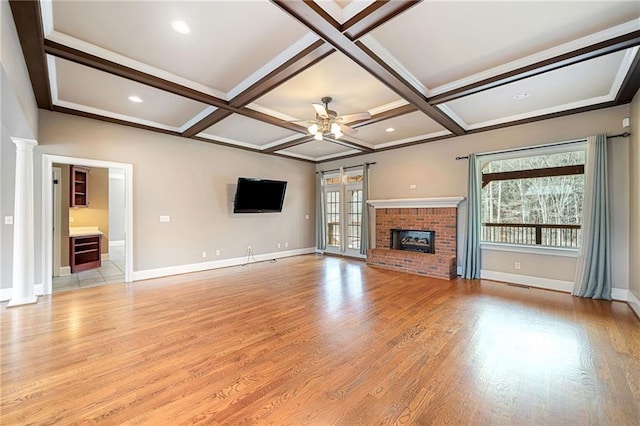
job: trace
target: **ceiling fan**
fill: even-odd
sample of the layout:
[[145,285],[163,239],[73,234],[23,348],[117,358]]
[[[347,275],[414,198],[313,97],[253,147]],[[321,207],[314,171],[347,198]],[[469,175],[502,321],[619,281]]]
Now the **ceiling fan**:
[[367,119],[371,117],[370,113],[364,112],[338,116],[336,111],[329,109],[328,104],[334,100],[330,97],[324,97],[320,100],[324,105],[316,103],[311,104],[317,113],[314,121],[304,121],[307,123],[312,123],[308,128],[309,133],[317,140],[323,140],[323,136],[332,132],[336,140],[346,134],[352,136],[356,134],[357,130],[352,128],[345,124],[351,122],[359,120]]

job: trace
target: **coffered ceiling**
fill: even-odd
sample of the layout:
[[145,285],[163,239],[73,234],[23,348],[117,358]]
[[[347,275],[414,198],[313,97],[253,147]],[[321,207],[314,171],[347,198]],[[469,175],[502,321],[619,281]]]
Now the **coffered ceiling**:
[[[640,85],[640,2],[634,1],[329,1],[52,1],[10,1],[11,7],[39,107],[238,148],[314,162],[389,149],[630,102]],[[314,140],[302,122],[316,117],[312,105],[325,96],[333,97],[330,107],[340,115],[369,112],[372,118],[348,123],[358,134]],[[190,30],[186,34],[173,30],[174,22],[183,21]]]

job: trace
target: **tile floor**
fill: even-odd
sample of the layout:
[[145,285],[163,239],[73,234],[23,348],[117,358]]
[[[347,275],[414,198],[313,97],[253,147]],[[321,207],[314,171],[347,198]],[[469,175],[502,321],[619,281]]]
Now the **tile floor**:
[[117,246],[109,248],[109,254],[110,260],[102,262],[102,266],[98,268],[70,275],[71,276],[53,277],[52,286],[52,293],[63,291],[74,290],[82,288],[92,287],[114,283],[120,283],[124,282],[124,273],[125,265],[124,246]]

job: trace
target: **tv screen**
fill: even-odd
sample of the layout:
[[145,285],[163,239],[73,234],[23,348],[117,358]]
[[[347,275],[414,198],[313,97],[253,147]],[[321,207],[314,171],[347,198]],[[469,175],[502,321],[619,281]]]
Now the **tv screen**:
[[239,177],[234,200],[234,213],[260,213],[281,212],[282,210],[287,182],[254,178],[247,178]]

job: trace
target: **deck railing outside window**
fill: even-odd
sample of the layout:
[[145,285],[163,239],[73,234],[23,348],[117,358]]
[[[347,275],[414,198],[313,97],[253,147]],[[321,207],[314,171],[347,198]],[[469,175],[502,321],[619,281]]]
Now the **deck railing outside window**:
[[482,223],[482,241],[526,245],[534,245],[569,248],[578,248],[581,235],[581,225],[543,224],[516,224],[494,223]]

